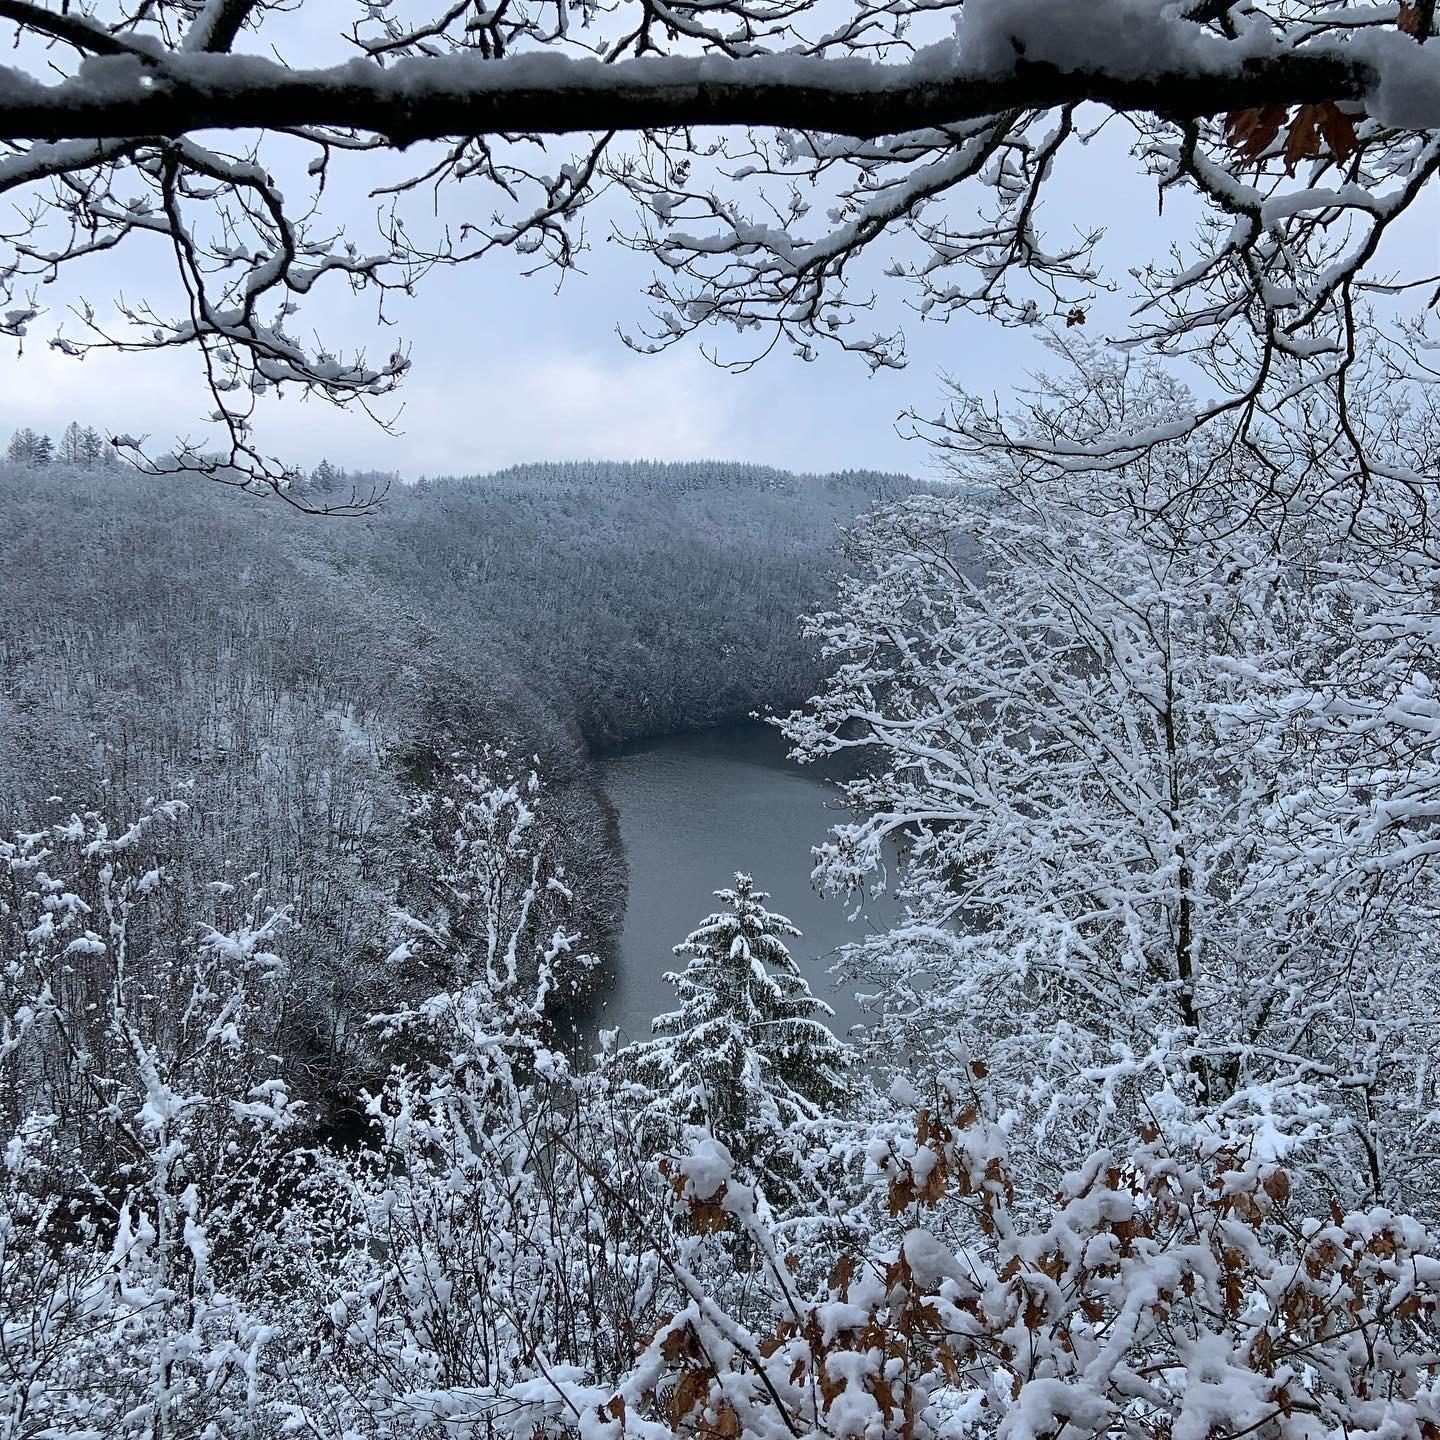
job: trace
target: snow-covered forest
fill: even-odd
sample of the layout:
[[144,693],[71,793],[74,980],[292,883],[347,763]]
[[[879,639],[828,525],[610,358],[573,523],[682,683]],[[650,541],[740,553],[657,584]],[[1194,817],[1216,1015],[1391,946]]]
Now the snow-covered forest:
[[[896,476],[796,477],[738,466],[558,466],[399,486],[377,516],[326,519],[122,469],[17,463],[6,472],[5,764],[15,835],[2,843],[4,1167],[0,1182],[1,1375],[9,1435],[441,1434],[995,1436],[1432,1435],[1440,1332],[1440,939],[1432,865],[1440,790],[1435,672],[1440,561],[1405,449],[1434,431],[1426,394],[1373,393],[1369,442],[1391,462],[1360,487],[1317,465],[1274,516],[1273,476],[1250,455],[1181,436],[1094,473],[966,432],[963,409],[937,443],[947,478],[920,489]],[[789,954],[796,931],[745,873],[676,945],[675,1004],[645,1040],[575,1038],[577,1005],[604,983],[603,945],[624,893],[623,859],[587,762],[606,739],[717,721],[774,701],[798,760],[845,754],[844,815],[817,856],[816,883],[839,896],[890,885],[905,907],[894,928],[857,936],[840,963],[872,1014],[866,1027],[838,1036]],[[1070,341],[1037,407],[1067,455],[1116,409],[1159,424],[1186,398],[1170,375]],[[304,482],[323,491],[356,483],[327,465]]]
[[[7,448],[0,469],[0,1440],[1440,1440],[1440,225],[1440,15],[1433,0],[0,0],[0,335]],[[597,1025],[628,877],[598,772],[603,747],[755,714],[833,785],[812,883],[857,920],[835,960],[852,1029],[806,979],[797,931],[758,865],[730,874],[654,957],[670,995],[642,1036]],[[499,431],[596,454],[761,455],[804,426],[804,474],[722,462],[505,465]],[[387,473],[411,387],[414,433],[497,473],[427,479]],[[889,425],[926,481],[861,468],[856,447]],[[910,335],[932,345],[930,373],[899,393]],[[537,275],[550,298],[506,332],[500,319]],[[596,359],[594,303],[623,366]]]
[[[394,978],[380,962],[394,947],[388,917],[407,869],[426,866],[411,813],[487,749],[506,752],[505,770],[545,775],[550,859],[568,873],[586,943],[603,954],[624,901],[624,861],[591,756],[609,742],[712,725],[803,700],[822,673],[797,617],[820,601],[836,568],[838,527],[909,484],[879,475],[805,477],[724,465],[568,465],[392,486],[378,514],[327,521],[229,493],[141,476],[128,467],[83,470],[55,462],[0,469],[0,556],[10,608],[0,635],[0,803],[11,831],[94,809],[125,824],[153,797],[185,799],[187,821],[169,872],[191,892],[240,881],[290,908],[293,995],[279,1049],[310,1077],[303,1091],[312,1102],[345,1076],[346,1105],[370,1056],[363,1022]],[[319,466],[304,485],[318,502],[385,483]]]

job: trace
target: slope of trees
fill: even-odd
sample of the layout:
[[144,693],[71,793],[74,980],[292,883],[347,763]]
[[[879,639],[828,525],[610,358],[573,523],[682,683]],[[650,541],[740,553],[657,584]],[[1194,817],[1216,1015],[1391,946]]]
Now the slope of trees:
[[[424,890],[455,856],[451,839],[414,818],[455,802],[454,787],[490,745],[506,749],[516,779],[538,764],[549,784],[547,858],[574,891],[572,926],[602,953],[623,908],[624,874],[612,817],[588,759],[594,745],[742,717],[758,706],[798,701],[820,678],[795,616],[821,595],[839,525],[900,485],[883,476],[799,477],[728,465],[553,466],[393,489],[381,515],[329,522],[122,470],[79,470],[57,464],[0,471],[0,565],[6,576],[7,611],[0,625],[0,805],[10,825],[29,829],[74,810],[137,815],[154,795],[186,800],[191,819],[176,881],[188,895],[215,881],[260,890],[297,922],[289,947],[292,1000],[275,1041],[310,1096],[354,1094],[358,1071],[379,1062],[362,1018],[417,985],[441,983],[436,970],[388,963],[400,942],[386,914],[392,907],[428,913]],[[369,482],[322,467],[306,483],[340,495]]]

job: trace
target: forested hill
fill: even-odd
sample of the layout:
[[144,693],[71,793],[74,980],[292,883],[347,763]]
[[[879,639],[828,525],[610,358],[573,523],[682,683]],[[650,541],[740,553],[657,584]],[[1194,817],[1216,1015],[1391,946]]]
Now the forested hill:
[[[559,841],[590,942],[603,946],[625,888],[615,833],[587,759],[593,746],[741,717],[757,706],[786,707],[815,690],[820,676],[796,618],[831,593],[838,526],[908,486],[899,476],[800,476],[730,464],[536,465],[493,475],[392,485],[383,509],[368,518],[317,518],[225,488],[54,464],[0,468],[0,557],[10,602],[0,621],[0,810],[10,830],[91,806],[120,822],[154,796],[187,798],[198,830],[184,861],[196,877],[256,875],[271,896],[294,901],[301,962],[326,990],[313,1009],[342,1030],[346,996],[375,950],[374,921],[393,901],[394,875],[405,865],[406,818],[438,762],[494,744],[540,764],[562,823]],[[319,501],[347,496],[351,481],[324,466],[310,481]]]
[[[342,742],[409,754],[433,742],[506,741],[563,764],[586,747],[719,722],[808,693],[819,676],[796,617],[823,597],[836,565],[837,526],[908,487],[903,478],[861,473],[819,477],[728,464],[575,464],[522,467],[493,475],[395,485],[375,516],[324,520],[216,487],[59,466],[0,468],[0,557],[17,600],[0,622],[0,702],[5,705],[2,794],[16,807],[38,793],[147,790],[244,753],[247,746]],[[318,499],[349,492],[346,478],[326,472]]]
[[[368,532],[367,570],[404,591],[442,634],[486,636],[507,647],[505,674],[527,681],[530,702],[547,712],[515,714],[511,727],[528,740],[546,738],[558,720],[593,745],[718,723],[811,691],[821,674],[799,633],[798,615],[826,596],[837,562],[837,528],[874,505],[914,487],[901,477],[859,473],[806,477],[739,464],[628,464],[532,465],[485,477],[429,482],[408,495]],[[511,700],[502,681],[496,700]]]

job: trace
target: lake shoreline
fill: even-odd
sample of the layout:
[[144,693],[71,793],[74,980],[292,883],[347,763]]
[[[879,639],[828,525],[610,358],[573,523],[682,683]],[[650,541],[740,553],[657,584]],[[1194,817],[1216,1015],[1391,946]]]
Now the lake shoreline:
[[853,995],[838,991],[829,970],[842,946],[862,938],[868,926],[888,923],[895,907],[885,898],[867,900],[863,918],[846,919],[854,904],[818,895],[811,883],[812,851],[843,812],[838,791],[816,766],[798,766],[786,756],[786,742],[773,725],[753,721],[623,743],[594,753],[598,781],[615,809],[630,880],[626,908],[614,946],[612,983],[592,1008],[596,1029],[619,1029],[622,1041],[647,1038],[652,1017],[673,1007],[674,991],[661,977],[676,965],[672,951],[714,907],[713,891],[728,884],[739,869],[770,894],[769,907],[789,917],[803,933],[791,948],[814,992],[837,1010],[834,1026],[840,1034],[861,1018]]

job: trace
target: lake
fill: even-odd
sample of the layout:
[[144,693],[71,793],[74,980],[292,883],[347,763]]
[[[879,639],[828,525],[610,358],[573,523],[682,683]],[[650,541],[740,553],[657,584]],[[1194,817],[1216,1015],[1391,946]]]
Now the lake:
[[630,876],[629,896],[616,956],[616,983],[593,1018],[598,1027],[619,1028],[624,1039],[648,1038],[652,1016],[674,1008],[675,991],[660,977],[685,963],[671,952],[718,905],[711,892],[730,883],[736,870],[751,873],[758,888],[769,892],[768,909],[786,915],[804,934],[789,945],[813,990],[836,1009],[835,1029],[841,1034],[860,1017],[852,997],[837,993],[828,969],[838,948],[864,934],[867,926],[884,927],[895,911],[885,897],[867,900],[861,919],[846,920],[853,904],[822,897],[811,885],[812,849],[837,819],[837,791],[810,767],[799,767],[785,757],[785,740],[769,726],[746,724],[644,741],[608,752],[599,760],[603,783],[616,807]]

